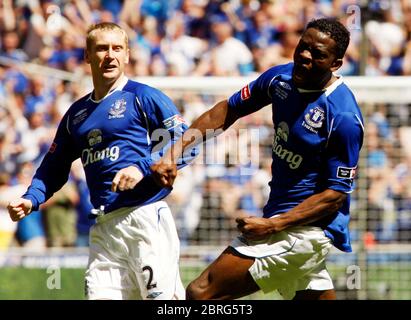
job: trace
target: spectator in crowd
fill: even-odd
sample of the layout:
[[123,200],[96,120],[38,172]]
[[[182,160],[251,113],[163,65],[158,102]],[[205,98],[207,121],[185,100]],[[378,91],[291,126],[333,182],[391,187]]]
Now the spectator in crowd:
[[13,241],[15,233],[17,229],[17,225],[10,220],[6,209],[8,201],[12,197],[16,194],[13,187],[9,186],[11,175],[4,171],[0,171],[0,251],[7,249],[10,247]]
[[167,199],[167,201],[175,217],[177,229],[178,229],[181,243],[182,246],[186,246],[194,241],[198,244],[203,240],[194,235],[196,230],[199,226],[202,213],[204,188],[205,172],[204,165],[200,162],[198,158],[192,165],[181,170],[181,174],[177,180],[174,190]]
[[28,56],[23,50],[19,48],[19,37],[16,31],[15,30],[12,30],[4,32],[2,39],[1,52],[0,56],[12,59],[19,61],[26,61],[28,60]]
[[73,181],[69,180],[59,191],[54,194],[52,198],[47,201],[42,207],[47,233],[48,247],[68,247],[76,245],[77,233],[77,222],[76,205],[79,201],[79,194]]
[[[16,237],[22,247],[33,249],[38,249],[40,250],[46,248],[47,243],[46,232],[43,220],[42,212],[39,210],[34,210],[28,219],[24,221],[19,221],[17,225]],[[12,190],[7,193],[12,197],[19,196],[27,187],[30,183],[31,177],[34,173],[34,165],[30,162],[20,163],[20,168],[17,175],[17,179],[11,186]]]
[[212,42],[209,51],[203,58],[197,70],[196,75],[203,75],[230,76],[241,75],[248,75],[253,69],[251,52],[243,42],[233,37],[233,30],[229,21],[225,15],[216,15],[211,18],[211,28],[214,42]]
[[168,75],[175,76],[188,76],[193,73],[197,66],[197,64],[207,47],[207,43],[201,39],[187,35],[185,28],[184,20],[181,14],[177,13],[166,22],[165,27],[165,36],[161,41],[161,51],[168,66]]
[[365,131],[366,135],[365,140],[368,148],[367,165],[367,175],[369,179],[368,194],[368,206],[369,214],[367,220],[367,230],[376,240],[383,241],[394,240],[395,216],[394,204],[392,195],[393,175],[392,165],[389,160],[388,156],[381,144],[381,139],[379,136],[377,124],[369,122]]

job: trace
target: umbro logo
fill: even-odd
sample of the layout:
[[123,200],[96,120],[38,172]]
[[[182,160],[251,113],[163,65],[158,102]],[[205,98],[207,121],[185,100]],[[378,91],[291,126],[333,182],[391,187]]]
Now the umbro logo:
[[291,86],[287,83],[282,81],[279,81],[279,85],[283,87],[284,89],[288,90],[292,90]]
[[163,293],[164,292],[153,292],[149,294],[149,296],[148,294],[146,298],[149,299],[154,299]]

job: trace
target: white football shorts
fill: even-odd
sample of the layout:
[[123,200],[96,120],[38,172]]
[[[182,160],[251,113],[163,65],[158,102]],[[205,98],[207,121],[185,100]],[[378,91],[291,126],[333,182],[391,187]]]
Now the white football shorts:
[[90,228],[90,253],[88,266],[85,277],[85,285],[86,297],[91,300],[101,299],[120,300],[136,299],[141,300],[176,300],[185,299],[185,291],[180,278],[179,265],[180,244],[172,214],[166,202],[160,201],[145,206],[129,208],[121,208],[103,216],[97,217],[96,224]]
[[297,291],[309,289],[314,290],[328,290],[333,289],[333,284],[330,276],[326,268],[325,259],[332,245],[331,240],[326,236],[321,228],[310,226],[297,226],[272,235],[262,241],[248,241],[242,236],[237,237],[231,244],[234,249],[241,254],[251,257],[255,257],[255,263],[250,267],[249,271],[255,281],[265,294],[276,289],[282,295],[284,299],[292,299]]

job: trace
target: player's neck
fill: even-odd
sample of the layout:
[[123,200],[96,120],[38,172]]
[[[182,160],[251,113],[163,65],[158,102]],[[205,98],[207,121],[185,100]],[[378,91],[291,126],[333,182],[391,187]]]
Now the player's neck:
[[323,75],[325,76],[318,81],[319,82],[314,83],[312,82],[311,88],[306,88],[304,89],[315,90],[320,90],[318,91],[324,90],[335,81],[334,77],[332,73],[328,73],[330,74]]
[[342,77],[338,76],[337,76],[333,74],[332,74],[331,78],[327,81],[325,85],[319,85],[314,87],[318,89],[316,89],[310,88],[312,89],[301,88],[299,87],[297,88],[300,93],[306,93],[321,92],[325,92],[331,88],[336,82],[336,81]]
[[105,97],[108,93],[114,89],[121,83],[125,76],[123,73],[121,76],[117,78],[114,82],[110,82],[104,81],[106,79],[93,79],[94,90],[92,96],[93,100],[98,101],[99,101]]
[[331,76],[328,81],[327,81],[323,87],[323,89],[326,89],[334,83],[338,78],[338,77],[333,74],[331,74]]

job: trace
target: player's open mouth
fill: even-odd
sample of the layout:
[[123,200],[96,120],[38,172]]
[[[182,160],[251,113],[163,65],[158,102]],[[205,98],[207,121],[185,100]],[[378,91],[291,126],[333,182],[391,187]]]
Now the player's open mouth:
[[105,66],[102,68],[106,71],[111,71],[117,68],[115,67],[117,66],[111,65],[106,65],[108,66]]

